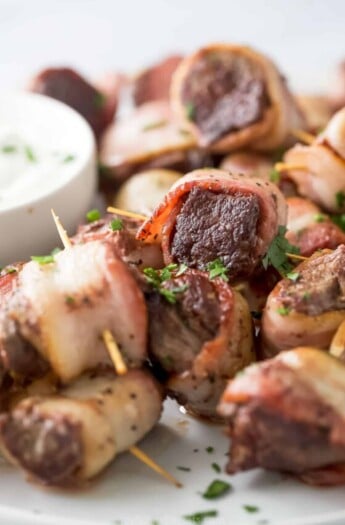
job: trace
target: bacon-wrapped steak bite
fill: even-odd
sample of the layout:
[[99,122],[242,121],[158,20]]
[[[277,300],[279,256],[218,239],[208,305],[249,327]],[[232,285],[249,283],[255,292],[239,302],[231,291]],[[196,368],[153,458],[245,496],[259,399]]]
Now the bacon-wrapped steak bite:
[[138,233],[138,238],[151,242],[161,242],[165,263],[183,263],[190,267],[205,270],[212,261],[219,259],[226,268],[231,279],[247,278],[254,273],[278,231],[280,225],[286,224],[286,206],[283,196],[274,184],[254,178],[237,175],[231,175],[226,171],[211,169],[203,169],[189,173],[174,184],[162,203],[157,207],[151,217],[143,225]]
[[169,100],[170,88],[172,76],[182,59],[182,55],[171,55],[160,62],[143,71],[134,79],[133,94],[134,101],[136,106],[139,106],[147,102],[158,100]]
[[75,484],[95,476],[113,460],[116,455],[128,449],[144,437],[153,427],[160,417],[162,406],[161,389],[147,372],[132,369],[124,376],[115,376],[113,372],[91,373],[80,378],[54,396],[44,397],[30,397],[22,401],[11,411],[0,418],[0,442],[3,450],[10,461],[40,482],[51,485]]
[[92,85],[75,71],[69,68],[50,68],[42,71],[30,82],[29,89],[34,92],[51,97],[68,105],[74,109],[86,119],[95,133],[96,138],[99,138],[102,133],[105,129],[113,120],[117,107],[117,101],[114,94],[110,103],[108,103],[106,95]]
[[209,157],[203,152],[197,150],[196,142],[193,136],[173,113],[168,101],[158,101],[144,104],[137,109],[132,114],[110,126],[103,136],[100,147],[100,161],[108,176],[120,181],[135,173],[152,168],[168,168],[186,171],[183,167],[190,169],[204,165],[204,159]]
[[258,467],[291,473],[308,483],[319,485],[345,484],[345,365],[328,354],[314,348],[302,347],[279,354],[276,358],[249,367],[228,384],[219,406],[220,415],[228,419],[231,442],[228,469],[229,474]]
[[[181,275],[164,281],[159,291],[155,290],[147,294],[146,298],[149,314],[149,355],[153,362],[158,364],[168,373],[167,386],[169,394],[196,414],[209,417],[216,417],[215,409],[227,380],[239,370],[254,360],[251,316],[246,302],[240,294],[230,288],[228,284],[221,279],[209,280],[208,275],[197,270],[188,270]],[[167,301],[165,292],[174,293],[174,302]]]
[[[2,329],[9,322],[13,322],[21,340],[22,338],[35,348],[56,374],[63,382],[70,381],[84,371],[97,365],[110,362],[107,351],[102,340],[102,331],[108,329],[112,331],[127,364],[132,367],[140,366],[146,358],[146,343],[147,313],[143,295],[131,272],[118,256],[111,242],[93,241],[64,250],[55,256],[54,262],[43,264],[33,261],[24,265],[17,278],[15,288],[5,305],[6,315],[1,318],[0,333],[2,337],[1,345],[8,348],[8,333]],[[11,337],[13,342],[13,333],[9,332]]]
[[79,226],[77,233],[71,240],[76,244],[80,244],[97,240],[110,242],[114,247],[117,254],[129,267],[133,272],[136,278],[138,278],[138,271],[146,267],[161,268],[164,266],[161,247],[157,244],[148,244],[136,239],[136,235],[139,228],[144,222],[139,219],[111,214],[107,214],[105,217],[93,222]]
[[308,260],[303,262],[295,268],[290,278],[282,279],[275,287],[268,297],[262,319],[262,333],[263,351],[267,358],[283,350],[293,348],[299,345],[308,345],[323,349],[328,349],[331,340],[338,327],[345,317],[345,246],[341,245],[334,251],[327,250],[315,254]]
[[284,158],[284,162],[292,167],[288,172],[289,177],[293,180],[297,187],[299,194],[311,199],[314,202],[330,212],[339,213],[345,211],[345,108],[333,116],[323,133],[320,134],[311,145],[296,145],[285,154]]
[[307,257],[311,256],[315,251],[322,249],[335,249],[341,244],[345,244],[345,233],[331,220],[329,216],[321,212],[321,209],[312,202],[307,199],[300,197],[290,197],[286,199],[288,206],[288,217],[286,237],[291,244],[297,246],[300,250],[300,254]]
[[302,117],[293,99],[286,86],[285,81],[273,63],[266,57],[250,48],[228,44],[215,44],[203,48],[183,59],[174,74],[171,93],[173,106],[177,114],[183,119],[195,135],[200,145],[211,147],[213,151],[223,153],[249,145],[254,148],[270,150],[282,145],[286,141],[290,127],[300,127],[304,124]]

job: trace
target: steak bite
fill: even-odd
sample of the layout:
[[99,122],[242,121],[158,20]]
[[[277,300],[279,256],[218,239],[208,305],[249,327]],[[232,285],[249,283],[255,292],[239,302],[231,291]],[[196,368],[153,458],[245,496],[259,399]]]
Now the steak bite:
[[225,171],[210,169],[205,169],[192,172],[178,180],[172,187],[161,204],[154,211],[151,217],[143,225],[138,233],[138,238],[151,242],[161,242],[165,263],[184,263],[190,267],[205,270],[211,262],[219,259],[226,268],[228,276],[232,280],[249,278],[261,265],[261,261],[278,231],[280,225],[285,224],[286,214],[286,205],[282,195],[276,186],[267,181],[239,175],[232,175]]
[[[182,275],[173,277],[162,283],[160,290],[154,290],[146,295],[149,317],[149,355],[154,364],[158,364],[166,373],[167,377],[166,385],[170,396],[175,398],[189,410],[199,415],[212,418],[216,417],[215,408],[228,378],[254,360],[252,349],[252,324],[248,305],[241,295],[231,289],[229,285],[221,279],[209,280],[208,275],[197,270],[188,270]],[[166,291],[174,292],[174,302],[169,302],[166,298]]]
[[229,383],[223,395],[218,409],[221,416],[228,420],[231,445],[227,470],[232,473],[257,467],[291,473],[311,484],[324,485],[341,484],[345,483],[345,369],[344,364],[323,352],[313,348],[301,347],[281,354],[273,359],[251,366]]
[[273,63],[265,56],[249,48],[227,44],[214,44],[203,48],[182,60],[174,73],[171,92],[173,106],[177,114],[186,121],[201,146],[210,146],[215,152],[224,153],[249,144],[260,149],[272,150],[286,141],[290,127],[303,125],[303,119],[293,99],[286,86],[285,81]]
[[75,71],[69,68],[50,68],[42,71],[32,80],[29,87],[33,92],[48,96],[66,104],[74,109],[84,117],[90,125],[94,132],[97,139],[113,119],[116,111],[117,103],[107,104],[107,98],[101,91],[97,89]]
[[318,348],[327,349],[338,327],[345,317],[345,245],[341,245],[334,251],[327,250],[317,253],[294,269],[295,280],[287,278],[281,280],[275,287],[268,297],[262,320],[262,334],[263,350],[267,358],[282,350],[293,348],[298,344],[305,345],[312,345]]

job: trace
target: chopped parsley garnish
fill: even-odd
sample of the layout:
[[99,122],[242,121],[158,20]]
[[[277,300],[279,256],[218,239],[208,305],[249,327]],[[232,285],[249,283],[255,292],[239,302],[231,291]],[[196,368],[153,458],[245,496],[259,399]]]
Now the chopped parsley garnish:
[[177,466],[176,468],[181,471],[186,472],[190,472],[191,470],[191,468],[182,466]]
[[68,163],[73,161],[74,159],[75,161],[75,155],[70,154],[68,155],[67,155],[63,158],[62,162],[64,163]]
[[345,231],[345,214],[340,214],[342,215],[332,215],[331,218],[332,222],[338,226],[338,227],[344,231]]
[[335,196],[336,202],[337,207],[342,209],[345,203],[345,193],[342,191],[338,191]]
[[27,145],[26,147],[25,145],[24,151],[27,158],[30,162],[36,162],[37,160],[37,159],[31,147]]
[[298,279],[300,275],[299,272],[290,272],[288,273],[287,273],[286,277],[290,280],[294,282],[296,282]]
[[195,114],[195,107],[193,103],[191,102],[189,102],[185,104],[185,114],[187,118],[187,119],[191,120],[194,118]]
[[18,271],[15,267],[11,266],[7,266],[9,267],[6,267],[2,270],[6,273],[4,274],[9,274],[16,273]]
[[94,99],[94,103],[97,108],[99,108],[99,109],[103,107],[106,101],[106,99],[105,95],[100,92],[97,92],[95,95]]
[[293,270],[293,265],[289,262],[288,257],[286,253],[299,254],[300,250],[297,246],[291,245],[285,237],[287,229],[285,226],[279,226],[278,233],[271,243],[267,252],[262,261],[264,268],[267,269],[269,265],[273,266],[280,274],[284,276]]
[[150,267],[145,268],[143,271],[147,281],[169,302],[172,304],[175,304],[177,299],[177,294],[182,293],[188,289],[188,285],[187,284],[169,289],[162,286],[163,282],[170,280],[173,275],[173,273],[178,267],[178,265],[174,263],[168,265],[164,268],[160,270],[155,269]]
[[273,168],[270,173],[269,178],[271,182],[275,183],[279,183],[281,175],[280,174],[277,170]]
[[50,256],[51,255],[54,256],[58,254],[61,250],[62,252],[61,248],[57,247],[55,247],[51,252]]
[[175,274],[176,277],[180,276],[186,272],[188,268],[187,264],[181,263],[176,273]]
[[209,278],[212,280],[217,277],[219,277],[225,281],[229,281],[229,279],[227,275],[227,269],[219,258],[218,258],[213,261],[209,262],[207,265],[207,269],[209,273]]
[[160,128],[165,126],[169,123],[168,122],[167,120],[162,120],[154,122],[153,122],[146,125],[142,128],[142,132],[143,130],[144,132]]
[[290,308],[282,306],[282,307],[277,308],[277,312],[282,316],[286,316],[289,315],[290,311]]
[[2,153],[8,154],[15,153],[17,151],[17,147],[13,145],[7,144],[9,145],[3,145],[1,149]]
[[123,229],[123,221],[119,218],[115,219],[113,219],[110,224],[110,229],[113,231],[119,231]]
[[259,511],[259,507],[252,505],[243,505],[243,509],[247,511],[249,513],[255,513]]
[[101,215],[99,210],[97,209],[93,209],[89,211],[88,211],[86,215],[86,218],[89,223],[94,222],[100,219]]
[[32,260],[40,264],[41,265],[49,264],[54,262],[54,256],[52,255],[48,255],[44,256],[31,256],[31,260]]
[[66,296],[65,299],[66,304],[71,305],[75,303],[75,300],[73,296]]
[[230,483],[217,479],[216,479],[207,487],[206,491],[202,494],[203,498],[208,499],[215,499],[227,493],[231,490],[232,487]]
[[205,448],[206,452],[209,453],[213,453],[214,451],[214,447],[210,446],[209,446]]
[[211,465],[213,469],[216,473],[220,473],[221,471],[221,470],[220,466],[216,463],[214,463],[216,462],[212,463],[212,465]]
[[210,510],[208,511],[198,512],[194,514],[189,515],[185,515],[183,519],[199,524],[203,523],[206,518],[213,517],[217,517],[218,515],[218,511],[216,510]]
[[320,223],[324,222],[327,218],[327,216],[321,213],[318,213],[314,215],[314,221],[318,223]]

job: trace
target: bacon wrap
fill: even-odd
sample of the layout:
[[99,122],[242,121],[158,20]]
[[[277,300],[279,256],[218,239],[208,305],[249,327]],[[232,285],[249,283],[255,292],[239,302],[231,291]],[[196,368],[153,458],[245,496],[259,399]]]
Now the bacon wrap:
[[[201,146],[211,146],[212,152],[223,153],[248,145],[257,150],[271,150],[285,143],[289,134],[289,130],[295,127],[304,127],[304,119],[287,87],[284,79],[274,64],[266,57],[250,48],[228,44],[215,44],[203,48],[182,60],[173,77],[171,94],[173,107],[176,112],[194,134]],[[186,92],[190,88],[198,90],[200,110],[205,114],[205,108],[211,109],[208,116],[213,113],[219,127],[218,132],[213,132],[212,138],[208,137],[195,122],[195,115],[186,115],[186,107],[196,101],[192,97],[186,98]],[[230,128],[226,129],[226,114],[232,107],[230,120],[235,119],[236,124],[229,122]],[[233,93],[237,88],[236,81],[240,85],[242,81],[246,84],[239,92],[239,96]],[[255,111],[253,107],[257,104],[260,108]],[[243,109],[241,113],[235,110],[239,107]],[[257,92],[261,89],[261,100]],[[220,84],[229,84],[228,88]],[[195,113],[198,117],[198,107]],[[201,100],[203,96],[207,100]],[[219,64],[214,63],[218,60]]]
[[[256,263],[258,263],[266,252],[270,244],[277,233],[279,225],[285,224],[286,218],[286,205],[283,197],[276,185],[255,178],[238,175],[231,175],[225,171],[213,169],[205,169],[192,172],[183,177],[173,185],[163,201],[155,210],[153,214],[143,225],[138,232],[138,238],[147,242],[161,242],[165,264],[176,262],[171,253],[171,245],[173,240],[176,221],[186,197],[195,187],[203,191],[208,191],[218,195],[222,194],[231,196],[235,194],[241,194],[245,196],[254,196],[258,199],[260,211],[255,239],[255,246],[251,246],[251,251],[255,250]],[[216,259],[219,255],[210,253],[209,261]],[[199,269],[205,269],[206,263],[200,263]],[[224,236],[229,234],[225,231]]]
[[216,407],[228,379],[232,377],[240,370],[254,361],[252,322],[247,302],[239,293],[231,289],[228,284],[220,279],[214,279],[213,285],[217,291],[221,314],[218,332],[215,338],[204,343],[201,350],[194,360],[190,369],[171,376],[166,384],[169,394],[176,398],[190,411],[203,417],[216,418]]
[[[25,264],[17,279],[17,285],[6,306],[7,311],[4,319],[16,323],[16,334],[32,345],[49,364],[57,376],[64,382],[70,381],[84,371],[100,364],[111,364],[110,358],[102,340],[102,330],[110,329],[128,365],[132,367],[139,367],[146,358],[147,313],[143,295],[130,271],[117,255],[111,242],[92,241],[81,245],[76,245],[57,254],[54,263],[41,265],[34,261]],[[8,341],[0,339],[0,345]],[[0,325],[0,337],[3,334]]]
[[228,419],[231,445],[227,470],[230,474],[259,467],[279,471],[288,472],[297,476],[303,481],[316,485],[329,485],[344,484],[345,480],[345,366],[340,361],[319,350],[309,347],[300,347],[283,353],[273,359],[251,366],[229,383],[222,397],[218,410],[221,415]]
[[345,317],[345,302],[344,298],[345,286],[345,245],[340,245],[335,251],[325,250],[316,254],[296,267],[294,271],[298,276],[297,280],[283,279],[278,283],[268,297],[262,319],[262,328],[261,333],[264,357],[270,357],[283,350],[287,350],[300,345],[310,345],[322,349],[328,349],[333,336]]

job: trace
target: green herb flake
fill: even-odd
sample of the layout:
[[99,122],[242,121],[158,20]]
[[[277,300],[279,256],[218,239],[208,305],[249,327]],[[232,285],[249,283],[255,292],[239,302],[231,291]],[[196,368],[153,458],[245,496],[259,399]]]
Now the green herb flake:
[[164,127],[168,124],[168,121],[166,120],[161,120],[159,121],[153,122],[146,125],[142,128],[142,131],[146,132],[152,130],[158,129]]
[[299,278],[300,275],[299,272],[290,272],[288,273],[287,273],[286,277],[290,280],[294,282],[296,282]]
[[159,521],[155,520],[152,520],[151,525],[160,525]]
[[206,452],[209,453],[209,454],[214,452],[214,447],[210,446],[209,446],[205,448]]
[[302,299],[306,301],[310,299],[311,295],[311,293],[309,292],[304,292],[302,298]]
[[216,462],[212,463],[212,465],[211,465],[213,469],[216,473],[220,473],[221,471],[221,469],[219,465],[217,464],[219,463],[214,463]]
[[212,481],[210,485],[207,487],[206,491],[202,494],[203,498],[208,499],[215,499],[228,493],[232,488],[231,484],[227,482],[217,479],[213,481]]
[[199,512],[189,515],[187,515],[183,516],[184,519],[190,521],[194,523],[200,524],[203,523],[206,518],[215,517],[219,516],[218,515],[218,511],[216,510],[209,510],[207,511]]
[[58,253],[62,251],[61,249],[62,248],[56,247],[51,251],[50,255],[54,256],[58,254]]
[[54,262],[54,256],[52,255],[47,255],[45,256],[31,256],[31,260],[36,262],[41,265],[49,264]]
[[209,273],[209,278],[212,280],[218,277],[222,279],[228,283],[229,279],[227,275],[227,269],[219,258],[218,258],[213,261],[209,262],[207,265],[207,269]]
[[30,163],[31,162],[36,162],[37,160],[36,156],[33,151],[31,147],[27,145],[26,147],[25,145],[24,151],[26,156]]
[[259,511],[259,507],[252,505],[243,505],[243,508],[246,512],[251,513],[255,513]]
[[287,253],[299,254],[300,252],[299,248],[289,243],[285,236],[287,229],[285,226],[279,226],[278,233],[271,243],[267,252],[262,261],[264,268],[267,269],[271,265],[283,276],[289,273],[293,270],[293,265],[289,262],[288,258]]
[[177,270],[177,272],[175,274],[176,277],[178,277],[185,273],[188,269],[188,266],[186,265],[187,264],[181,263]]
[[119,231],[123,229],[123,223],[122,219],[118,218],[117,219],[113,219],[110,224],[110,228],[113,232],[115,231]]
[[171,279],[173,273],[178,267],[178,265],[174,263],[172,263],[164,267],[160,272],[160,279],[161,283],[170,279]]
[[281,178],[280,174],[276,169],[272,169],[269,176],[269,180],[274,183],[279,183]]
[[12,274],[17,272],[18,271],[17,268],[16,268],[12,266],[7,266],[9,267],[6,267],[2,270],[6,273],[4,274]]
[[7,154],[11,154],[17,152],[17,147],[13,145],[7,144],[9,145],[3,145],[1,149],[2,153]]
[[101,215],[99,210],[97,209],[93,209],[89,211],[88,211],[86,215],[86,218],[89,223],[95,222],[96,221],[100,219]]
[[181,471],[186,472],[190,472],[191,470],[191,468],[182,466],[177,466],[176,468]]
[[342,231],[345,231],[345,214],[342,214],[338,215],[332,215],[331,218],[332,222],[338,226]]
[[173,272],[178,268],[177,264],[173,263],[160,270],[155,269],[150,267],[144,268],[143,272],[147,280],[169,303],[174,304],[176,303],[178,294],[182,293],[188,289],[188,285],[186,284],[178,287],[170,288],[166,288],[162,286],[163,282],[170,280],[173,275]]
[[170,289],[168,289],[160,287],[159,292],[169,303],[174,304],[177,302],[177,295],[184,292],[188,289],[188,284]]
[[66,296],[65,299],[65,303],[69,305],[73,305],[75,302],[75,300],[73,296]]
[[345,193],[342,191],[338,191],[335,196],[336,204],[339,209],[343,208],[345,203]]
[[318,223],[320,223],[324,222],[327,218],[327,216],[321,213],[318,213],[314,215],[314,221]]
[[99,109],[103,108],[104,105],[106,101],[106,98],[104,94],[100,92],[96,92],[95,96],[94,97],[94,102],[95,106]]
[[65,164],[71,162],[75,160],[75,155],[69,154],[70,155],[66,155],[63,159],[62,162]]
[[195,107],[193,103],[191,102],[187,102],[185,105],[185,114],[187,119],[192,120],[195,116]]
[[288,316],[290,312],[290,308],[282,306],[282,307],[277,308],[277,312],[282,316]]

